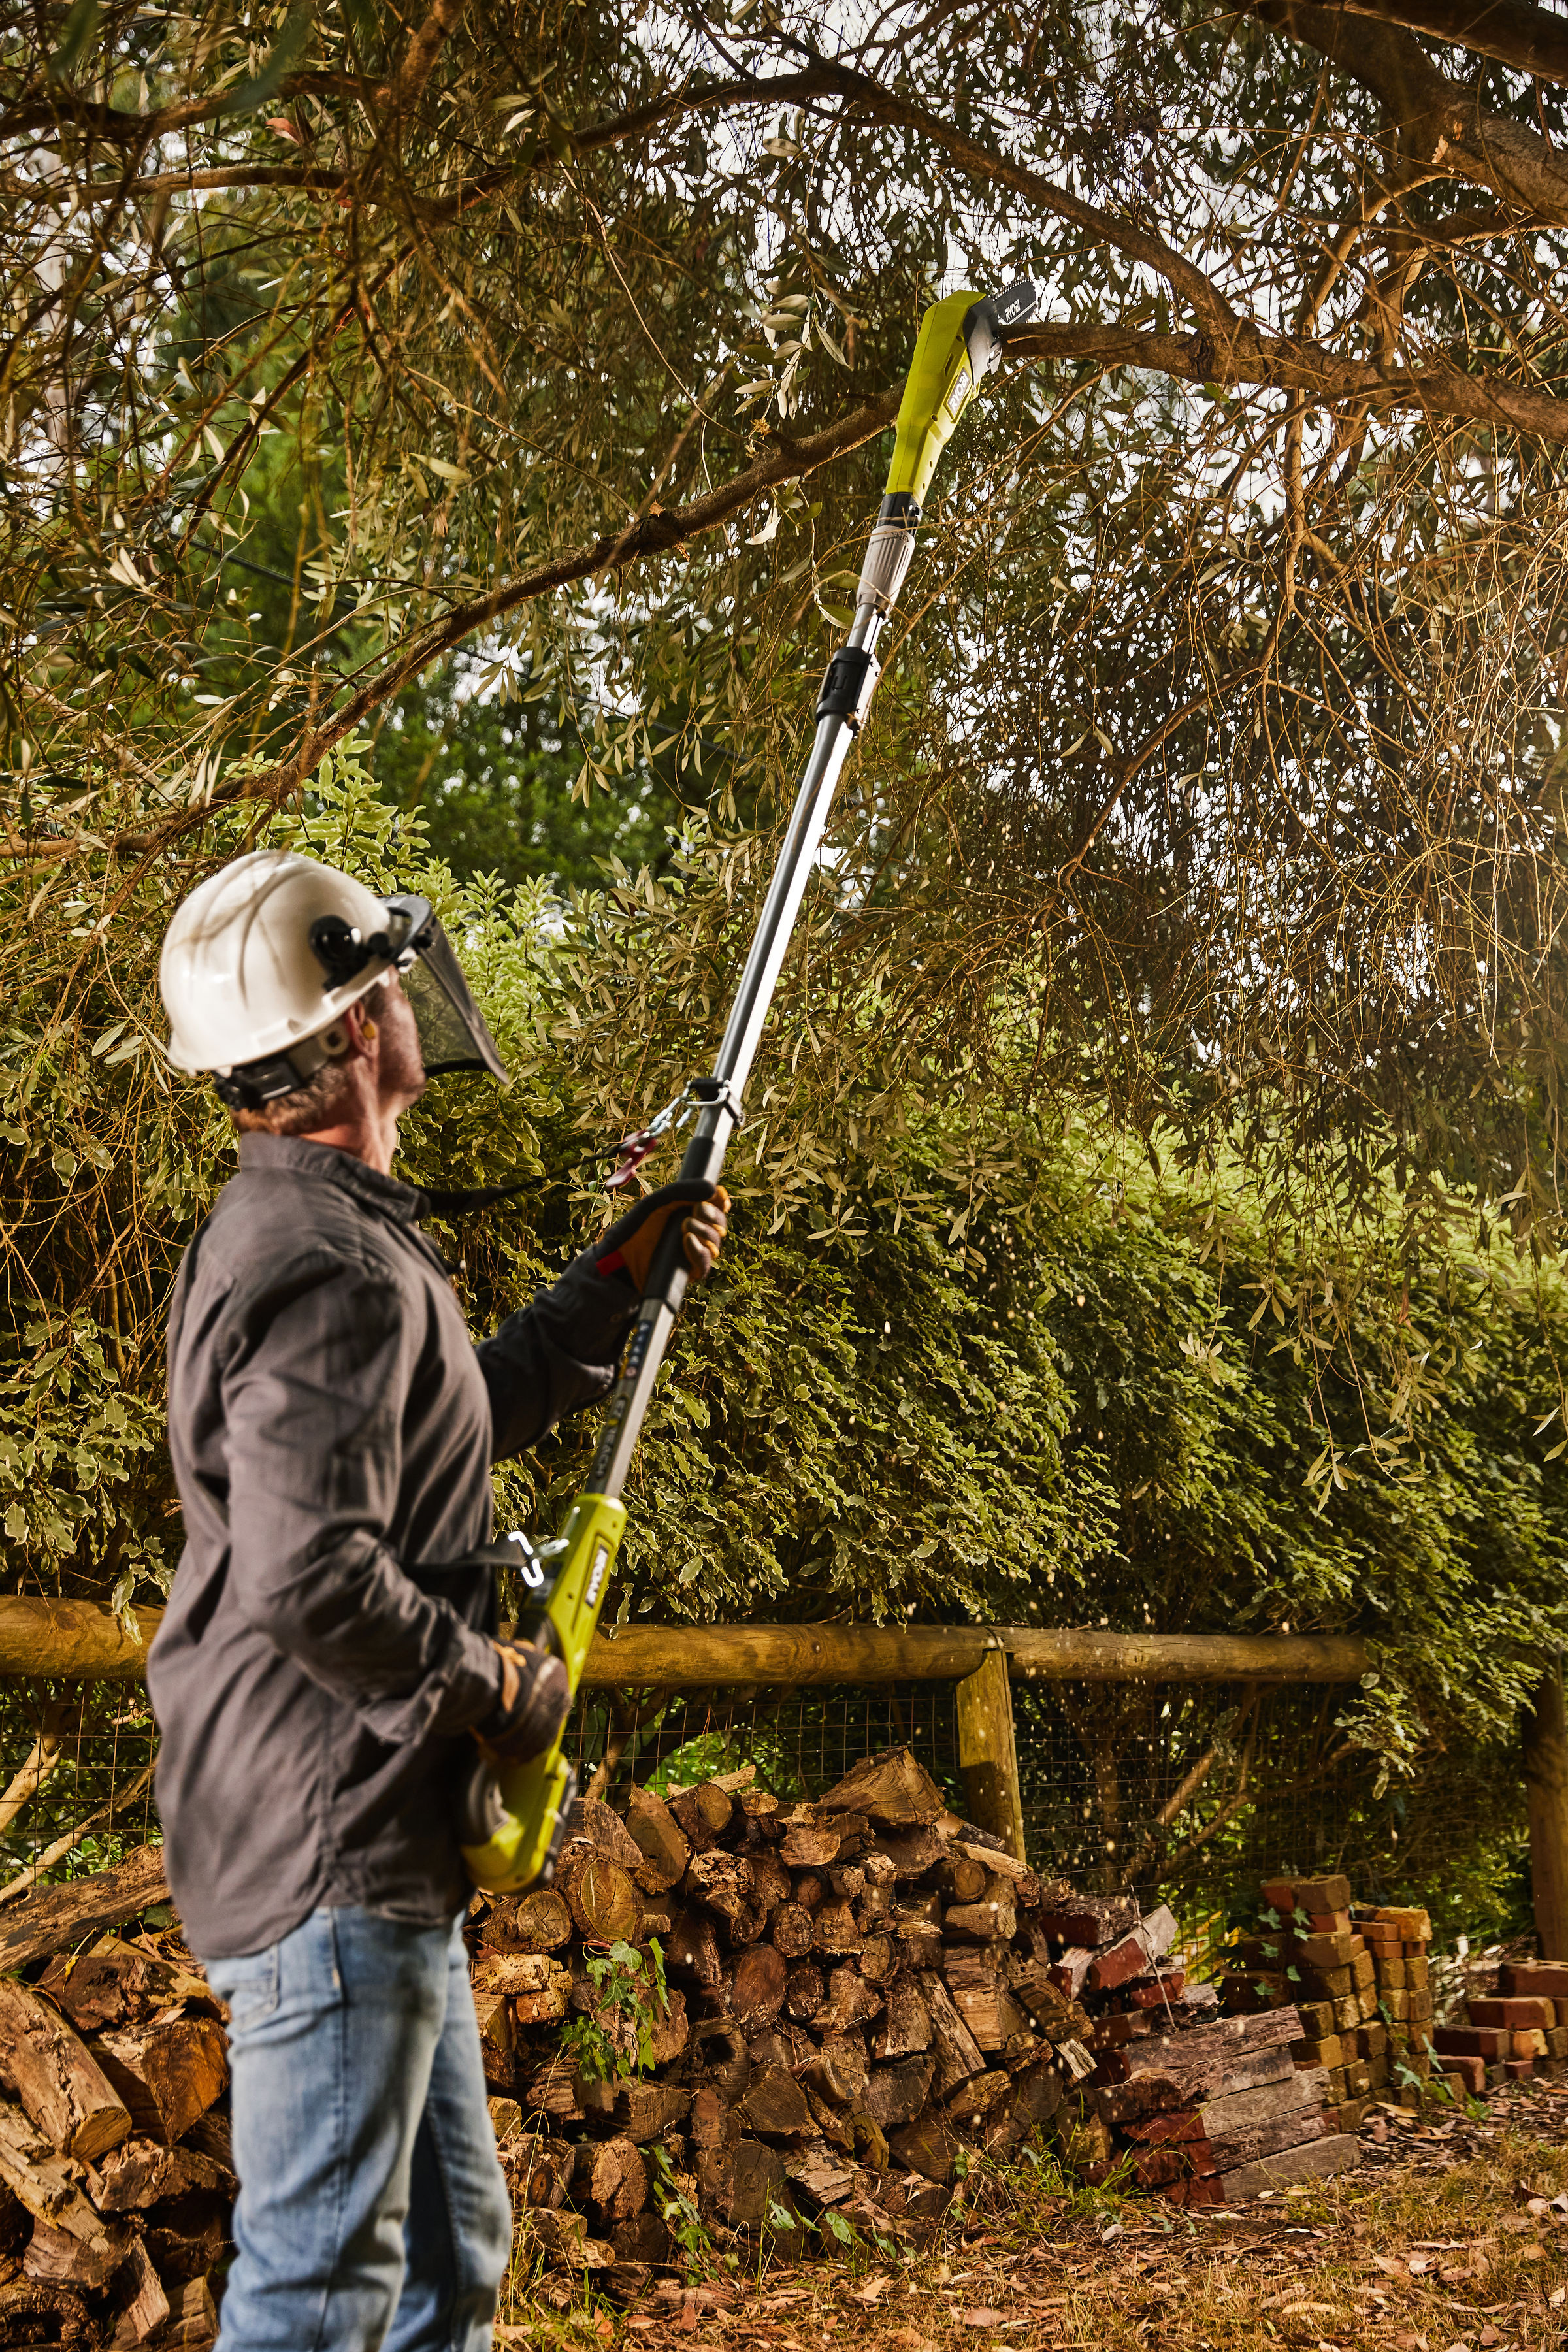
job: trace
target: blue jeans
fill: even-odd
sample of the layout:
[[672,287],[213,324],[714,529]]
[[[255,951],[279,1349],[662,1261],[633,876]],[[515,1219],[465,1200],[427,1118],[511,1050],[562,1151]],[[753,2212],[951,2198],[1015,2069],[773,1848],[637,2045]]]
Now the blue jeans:
[[488,2112],[480,2048],[460,1927],[416,1929],[352,1907],[319,1910],[279,1943],[257,1954],[207,1964],[212,1989],[229,2005],[235,2161],[241,2186],[234,2226],[237,2252],[221,2309],[220,2352],[489,2352],[498,2291],[510,2255],[511,2214]]

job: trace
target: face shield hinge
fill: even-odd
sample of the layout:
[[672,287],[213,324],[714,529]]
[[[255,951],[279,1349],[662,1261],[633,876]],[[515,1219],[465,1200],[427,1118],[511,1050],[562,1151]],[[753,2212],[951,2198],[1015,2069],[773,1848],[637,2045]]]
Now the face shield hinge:
[[333,989],[350,984],[374,963],[404,968],[424,950],[437,928],[429,900],[414,894],[405,894],[385,901],[386,928],[366,936],[340,915],[329,914],[318,918],[309,932],[310,946]]

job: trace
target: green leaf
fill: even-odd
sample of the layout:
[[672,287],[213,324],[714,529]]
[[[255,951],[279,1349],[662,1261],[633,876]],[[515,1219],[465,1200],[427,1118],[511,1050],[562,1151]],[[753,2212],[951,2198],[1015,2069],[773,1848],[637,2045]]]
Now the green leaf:
[[96,37],[101,16],[100,0],[74,0],[62,28],[59,43],[49,58],[47,70],[50,79],[63,81],[73,74]]
[[222,96],[216,111],[224,116],[241,116],[256,112],[277,98],[286,79],[294,72],[305,52],[313,25],[316,0],[298,0],[289,11],[275,44],[258,74]]

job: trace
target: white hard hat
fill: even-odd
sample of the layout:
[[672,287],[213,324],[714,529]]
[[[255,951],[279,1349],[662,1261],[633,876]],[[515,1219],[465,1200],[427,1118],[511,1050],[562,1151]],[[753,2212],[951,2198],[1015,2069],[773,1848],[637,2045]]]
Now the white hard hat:
[[199,887],[177,909],[163,940],[159,984],[171,1027],[169,1060],[182,1071],[215,1073],[225,1098],[249,1108],[299,1087],[344,1041],[332,1034],[342,1013],[394,970],[407,972],[427,1071],[482,1066],[505,1080],[504,1066],[427,900],[411,894],[383,899],[349,876],[300,854],[262,849],[237,858]]

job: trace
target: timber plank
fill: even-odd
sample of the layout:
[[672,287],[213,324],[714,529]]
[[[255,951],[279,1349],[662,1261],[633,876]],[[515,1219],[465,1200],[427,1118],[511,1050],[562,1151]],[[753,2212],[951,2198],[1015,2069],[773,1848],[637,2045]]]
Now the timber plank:
[[14,1971],[43,1959],[170,1899],[159,1846],[141,1846],[114,1868],[29,1895],[0,1914],[0,1973]]

